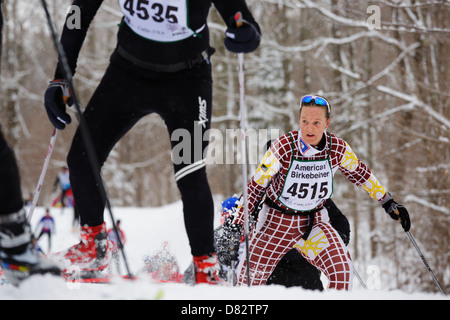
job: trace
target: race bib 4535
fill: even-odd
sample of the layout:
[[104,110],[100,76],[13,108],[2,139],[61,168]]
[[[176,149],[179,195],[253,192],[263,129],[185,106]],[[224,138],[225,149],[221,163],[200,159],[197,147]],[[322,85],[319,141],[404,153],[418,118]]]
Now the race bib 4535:
[[156,41],[165,42],[172,42],[182,40],[191,36],[196,33],[190,29],[188,25],[188,13],[187,0],[118,0],[120,8],[124,15],[125,21],[134,32],[145,38]]

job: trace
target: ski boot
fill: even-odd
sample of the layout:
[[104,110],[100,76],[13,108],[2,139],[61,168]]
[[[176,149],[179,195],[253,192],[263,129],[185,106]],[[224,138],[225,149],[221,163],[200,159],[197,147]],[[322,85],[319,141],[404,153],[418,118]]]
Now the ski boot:
[[193,257],[194,263],[194,276],[195,284],[206,283],[212,285],[227,285],[227,283],[220,278],[218,273],[220,268],[216,254],[212,253],[211,255],[195,256]]
[[80,268],[80,271],[87,272],[94,272],[101,271],[108,267],[111,260],[113,245],[111,241],[107,240],[106,224],[104,222],[102,225],[91,227],[82,227],[80,234],[81,241],[78,244],[71,247],[65,251],[55,254],[55,259],[61,263],[65,272],[67,268],[72,267],[70,268],[76,267]]
[[5,276],[9,283],[18,286],[21,281],[35,274],[45,274],[49,273],[55,275],[60,275],[61,271],[56,264],[49,261],[41,254],[37,252],[32,242],[32,235],[30,226],[27,221],[25,209],[22,209],[14,213],[0,216],[0,264]]

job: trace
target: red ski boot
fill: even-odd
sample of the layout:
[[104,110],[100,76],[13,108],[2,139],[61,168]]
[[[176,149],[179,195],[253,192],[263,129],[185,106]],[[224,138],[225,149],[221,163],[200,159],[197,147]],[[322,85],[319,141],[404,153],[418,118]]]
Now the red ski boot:
[[226,285],[228,283],[219,278],[218,272],[220,268],[217,257],[215,253],[209,255],[197,256],[193,256],[194,264],[195,284],[205,283],[213,285]]
[[63,252],[58,253],[59,259],[57,259],[66,264],[66,268],[72,265],[80,267],[84,271],[102,271],[107,267],[111,259],[113,246],[111,241],[107,240],[106,225],[104,222],[103,224],[95,227],[82,227],[80,234],[81,239],[80,243]]

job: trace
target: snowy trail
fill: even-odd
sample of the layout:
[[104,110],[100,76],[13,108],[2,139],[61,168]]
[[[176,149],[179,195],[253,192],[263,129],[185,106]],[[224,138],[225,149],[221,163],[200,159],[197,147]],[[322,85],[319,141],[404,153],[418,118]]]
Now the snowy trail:
[[[320,300],[380,300],[450,300],[449,296],[427,293],[406,293],[401,291],[373,290],[362,289],[355,279],[353,292],[316,292],[295,288],[285,288],[281,286],[247,287],[217,287],[202,285],[193,287],[184,284],[166,283],[153,283],[143,275],[138,281],[115,280],[110,284],[85,284],[67,283],[61,279],[49,276],[35,276],[22,283],[18,288],[8,285],[0,285],[0,299],[4,300],[33,299],[56,299],[60,300],[81,299],[134,299],[191,300]],[[161,208],[114,208],[113,212],[117,218],[121,220],[122,227],[126,234],[127,242],[125,248],[131,271],[136,275],[144,266],[143,256],[157,252],[164,241],[168,241],[171,252],[177,257],[180,270],[184,271],[191,262],[191,256],[182,216],[182,206],[181,201]],[[72,210],[68,209],[62,214],[60,209],[52,207],[52,214],[56,222],[56,230],[52,243],[52,251],[55,252],[66,248],[78,242],[78,234],[72,232]],[[44,208],[36,208],[31,227],[35,227],[38,220],[44,214]],[[43,250],[47,251],[47,240],[44,236],[39,243]],[[110,221],[106,220],[107,224],[111,227]]]
[[122,280],[109,284],[69,284],[60,279],[49,276],[36,276],[26,281],[18,288],[7,286],[0,287],[0,299],[9,299],[13,300],[26,299],[47,299],[70,300],[74,299],[93,300],[101,299],[122,300],[184,300],[188,301],[201,300],[220,300],[231,301],[240,300],[244,301],[253,300],[265,301],[276,300],[450,300],[449,298],[438,294],[415,293],[409,294],[399,291],[368,290],[358,289],[349,293],[341,292],[324,292],[310,291],[297,288],[285,288],[281,286],[251,287],[216,287],[205,285],[193,287],[183,284],[172,284],[168,283],[158,284],[151,283],[142,279],[137,282],[130,282]]

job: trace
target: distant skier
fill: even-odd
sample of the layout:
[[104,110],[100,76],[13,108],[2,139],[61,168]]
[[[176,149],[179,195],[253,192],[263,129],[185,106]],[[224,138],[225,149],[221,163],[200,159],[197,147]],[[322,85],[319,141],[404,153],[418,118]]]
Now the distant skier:
[[69,170],[67,167],[63,167],[58,174],[56,179],[54,185],[55,190],[59,187],[61,191],[60,193],[59,200],[61,204],[62,210],[66,207],[70,206],[69,205],[67,198],[66,198],[71,188],[69,172]]
[[[232,52],[253,52],[260,44],[260,31],[244,0],[195,0],[185,1],[171,0],[155,2],[118,0],[119,5],[124,15],[118,30],[118,43],[111,57],[109,66],[94,94],[85,109],[84,118],[101,168],[116,143],[143,117],[152,113],[158,113],[164,121],[171,137],[174,132],[182,130],[192,137],[201,137],[201,141],[193,141],[181,156],[174,151],[172,155],[175,177],[183,201],[184,219],[196,270],[196,282],[214,284],[221,282],[217,275],[218,264],[214,249],[213,229],[214,205],[206,174],[205,150],[209,142],[205,137],[211,124],[212,106],[212,72],[210,58],[214,51],[210,46],[207,19],[212,2],[228,26],[224,45]],[[106,239],[106,229],[103,217],[105,205],[95,177],[100,171],[94,172],[89,159],[80,127],[74,137],[68,158],[72,188],[76,204],[79,208],[82,242],[61,253],[62,258],[85,269],[103,270],[108,266],[111,249]],[[75,73],[79,53],[91,22],[104,0],[75,0],[72,4],[81,8],[81,29],[70,29],[65,23],[61,40],[71,71]],[[57,129],[63,129],[72,121],[66,111],[63,96],[70,96],[70,91],[59,63],[53,80],[45,93],[45,106],[50,120]],[[244,26],[237,26],[234,17],[239,10],[242,14]],[[180,139],[171,139],[172,151],[178,144]]]
[[[287,287],[296,286],[300,286],[306,289],[323,291],[323,285],[320,279],[321,273],[317,268],[309,263],[294,247],[283,256],[268,279],[266,284],[279,284]],[[236,195],[225,200],[222,204],[222,209],[221,226],[216,229],[216,246],[220,262],[226,271],[233,264],[238,262],[240,252],[237,251],[238,247],[242,252],[242,245],[244,238],[242,237],[236,241],[233,229],[230,225],[232,225],[234,217],[230,216],[235,214],[240,201]],[[348,245],[350,238],[350,225],[347,219],[337,207],[332,199],[327,199],[324,205],[328,212],[330,219],[330,224],[334,227],[341,237],[345,245]],[[253,226],[258,217],[259,212],[262,208],[265,196],[263,196],[263,199],[250,216],[250,225]],[[269,149],[274,140],[271,140],[266,143],[266,151]],[[222,277],[228,277],[229,273],[222,271]],[[270,187],[270,183],[266,189]]]
[[55,222],[53,218],[50,213],[50,209],[46,207],[46,210],[45,215],[41,218],[36,227],[36,233],[39,235],[35,238],[38,242],[44,234],[48,237],[48,254],[51,250],[51,236],[55,231],[56,230],[55,226]]

